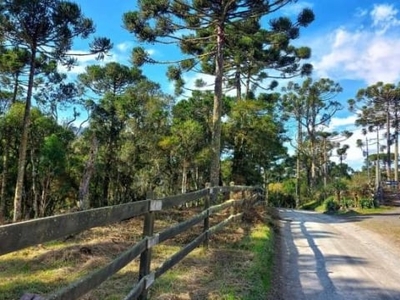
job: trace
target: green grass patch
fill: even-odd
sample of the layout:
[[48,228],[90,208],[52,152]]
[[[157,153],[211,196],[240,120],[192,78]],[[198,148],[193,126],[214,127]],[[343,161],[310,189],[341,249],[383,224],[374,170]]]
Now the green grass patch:
[[[264,300],[270,285],[273,261],[273,221],[260,222],[264,219],[272,220],[270,212],[259,209],[256,213],[258,219],[252,223],[244,222],[233,222],[211,237],[209,249],[197,248],[183,260],[156,280],[149,291],[149,299],[197,299],[220,300]],[[108,263],[138,239],[142,233],[138,231],[137,236],[132,236],[132,228],[140,228],[134,220],[111,227],[95,229],[76,236],[66,241],[55,241],[8,254],[0,257],[0,300],[18,300],[24,293],[28,292],[46,296],[86,275]],[[138,258],[121,270],[94,290],[83,296],[82,300],[98,299],[111,300],[124,298],[137,281],[138,271]],[[190,231],[182,236],[167,241],[153,248],[151,269],[154,270],[195,237],[197,232]],[[82,247],[90,248],[91,253],[83,252]]]
[[315,201],[311,201],[304,204],[300,206],[300,209],[309,210],[313,211],[317,209],[321,205],[320,201],[314,200]]
[[[200,247],[190,254],[183,260],[156,280],[150,290],[148,299],[197,299],[220,300],[264,300],[270,288],[273,269],[274,249],[274,232],[272,227],[267,224],[259,222],[255,224],[239,223],[232,224],[211,238],[209,250]],[[168,253],[168,249],[164,248],[163,252]]]
[[258,224],[251,232],[249,240],[249,250],[253,253],[254,257],[253,261],[247,273],[247,281],[253,283],[250,287],[248,294],[245,299],[252,300],[264,299],[267,292],[270,288],[271,279],[272,275],[274,247],[273,246],[273,231],[268,227],[263,224]]
[[339,211],[338,213],[339,215],[348,216],[368,215],[375,214],[379,214],[388,212],[394,208],[389,206],[382,206],[384,205],[374,208],[364,208],[366,209],[358,208],[353,208],[346,211]]

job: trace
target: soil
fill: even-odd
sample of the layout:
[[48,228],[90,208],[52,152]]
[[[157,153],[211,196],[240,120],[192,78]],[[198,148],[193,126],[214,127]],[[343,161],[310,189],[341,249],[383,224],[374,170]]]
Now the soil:
[[[365,215],[361,214],[357,214],[349,216],[342,216],[338,215],[337,218],[345,218],[354,221],[355,225],[378,234],[386,241],[390,244],[399,249],[400,245],[400,198],[398,197],[390,201],[390,203],[386,203],[389,209],[379,213]],[[275,220],[279,230],[276,231],[275,254],[274,268],[270,293],[267,295],[266,299],[271,300],[284,300],[282,293],[284,285],[283,266],[283,244],[284,240],[282,234],[282,222],[279,222],[279,214],[276,210]]]

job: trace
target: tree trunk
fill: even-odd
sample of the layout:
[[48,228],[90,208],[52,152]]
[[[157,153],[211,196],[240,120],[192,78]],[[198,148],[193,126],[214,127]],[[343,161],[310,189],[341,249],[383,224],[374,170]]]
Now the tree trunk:
[[187,162],[185,161],[183,162],[182,175],[181,192],[183,194],[185,194],[187,191]]
[[327,166],[328,161],[327,152],[327,140],[328,139],[324,138],[323,143],[324,150],[323,155],[324,159],[323,164],[324,184],[324,194],[326,193],[327,183],[327,177],[328,173]]
[[398,101],[396,98],[395,105],[395,122],[396,126],[394,130],[395,147],[394,151],[394,164],[395,162],[394,171],[394,179],[397,183],[398,181],[398,174],[399,170],[398,167],[399,161],[398,157],[399,145],[399,114]]
[[210,182],[212,187],[219,185],[220,163],[221,134],[221,124],[222,88],[224,56],[223,54],[224,38],[224,28],[222,24],[217,24],[217,39],[216,62],[215,78],[214,97],[213,111],[212,126],[212,142],[211,140],[212,157],[210,175]]
[[30,126],[31,112],[31,102],[33,86],[34,82],[35,66],[36,49],[32,46],[31,52],[30,65],[28,85],[27,92],[24,115],[23,120],[23,126],[22,133],[19,150],[16,187],[15,188],[14,202],[13,221],[16,222],[21,220],[22,212],[22,200],[24,185],[25,170],[26,160],[28,141],[28,135]]
[[51,180],[51,176],[49,175],[43,180],[42,187],[42,193],[40,198],[39,213],[39,217],[45,217],[46,215],[46,211],[49,203],[48,202],[48,196],[50,188]]
[[394,179],[397,183],[398,181],[398,162],[399,164],[398,158],[399,144],[398,137],[398,133],[396,128],[395,136],[395,140],[394,157],[394,164],[395,162],[394,169]]
[[394,179],[395,181],[399,181],[399,138],[397,132],[395,137],[394,144]]
[[376,136],[377,142],[377,149],[376,166],[376,171],[375,186],[375,190],[379,190],[378,189],[380,185],[380,151],[379,134],[379,128],[377,128],[377,138]]
[[302,128],[300,120],[298,120],[298,124],[297,133],[298,137],[297,138],[297,148],[296,170],[296,207],[299,207],[301,200],[301,199],[300,192],[301,194],[300,179],[301,166],[300,155],[300,150],[302,146]]
[[0,224],[3,222],[7,214],[6,211],[7,204],[5,203],[7,202],[6,195],[6,188],[8,184],[8,176],[9,166],[8,168],[9,160],[9,154],[10,146],[9,148],[10,142],[7,134],[6,136],[6,142],[3,149],[4,152],[3,157],[3,169],[1,182],[0,199]]
[[37,186],[37,172],[35,158],[34,149],[31,149],[31,154],[32,174],[32,184],[33,202],[34,218],[38,218],[40,214],[39,213],[38,205],[39,201],[39,192]]
[[88,160],[85,167],[81,182],[79,188],[79,193],[78,198],[79,204],[79,208],[83,210],[85,209],[89,209],[90,208],[89,197],[89,187],[90,181],[94,171],[94,166],[98,148],[98,144],[97,139],[95,134],[93,133],[92,141]]
[[[389,106],[387,109],[387,125],[386,123],[387,129],[387,167],[386,171],[387,175],[387,180],[392,180],[391,173],[391,156],[390,158],[391,152],[390,148],[391,146],[391,133],[390,126],[391,128],[390,119],[390,115]],[[388,104],[387,104],[388,106],[390,105]]]
[[16,74],[15,76],[14,85],[12,101],[11,103],[14,104],[16,102],[18,94],[19,80],[19,74]]

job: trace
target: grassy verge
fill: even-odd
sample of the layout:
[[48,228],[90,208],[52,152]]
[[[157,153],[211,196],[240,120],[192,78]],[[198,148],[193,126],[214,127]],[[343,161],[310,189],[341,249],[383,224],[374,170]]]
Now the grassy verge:
[[233,300],[258,300],[265,299],[270,286],[273,260],[273,229],[266,224],[259,222],[255,225],[243,224],[235,224],[218,234],[217,240],[213,240],[208,251],[200,248],[192,253],[183,261],[156,281],[149,294],[151,299],[167,299],[182,300],[186,299]]
[[273,258],[273,232],[270,228],[263,224],[258,224],[252,231],[249,238],[248,249],[255,256],[251,266],[247,272],[247,280],[253,284],[250,289],[249,293],[246,298],[250,300],[264,299],[267,292],[269,291],[271,282]]
[[393,209],[393,207],[380,205],[382,206],[380,206],[375,208],[364,208],[366,209],[358,208],[354,208],[344,211],[340,211],[339,214],[345,216],[350,216],[365,215],[369,215],[383,213],[388,212]]
[[[156,280],[149,293],[149,299],[163,299],[167,300],[192,299],[226,300],[241,299],[251,300],[264,299],[268,288],[272,270],[273,246],[273,230],[264,222],[253,220],[253,223],[240,222],[234,223],[211,237],[209,250],[198,248],[172,269]],[[0,257],[0,300],[17,300],[26,292],[46,295],[63,287],[98,268],[104,266],[139,239],[141,235],[141,221],[135,219],[103,228],[96,228],[75,236],[67,240],[61,240],[29,248]],[[138,261],[135,260],[97,288],[80,299],[83,300],[111,300],[124,298],[137,280],[138,268]],[[156,268],[190,241],[201,231],[200,227],[155,247],[153,251],[152,269]],[[175,222],[173,219],[182,219],[181,212],[173,212],[171,220],[166,223],[167,218],[160,218],[156,226],[157,230],[164,227],[168,227]],[[266,213],[259,211],[259,217],[266,218]],[[222,220],[227,216],[221,215]]]
[[[345,210],[339,210],[335,213],[342,216],[370,215],[382,213],[390,211],[393,207],[389,206],[381,205],[379,207],[373,208],[353,208]],[[301,206],[301,209],[310,210],[322,213],[324,213],[327,211],[324,203],[321,203],[317,201],[311,201]]]

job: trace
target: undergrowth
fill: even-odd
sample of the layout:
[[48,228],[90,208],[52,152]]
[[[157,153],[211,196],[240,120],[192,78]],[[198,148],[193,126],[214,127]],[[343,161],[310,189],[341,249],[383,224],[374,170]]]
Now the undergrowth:
[[[263,300],[270,285],[273,255],[273,230],[269,216],[261,208],[256,211],[257,219],[249,223],[244,221],[233,223],[211,237],[209,249],[197,248],[182,261],[155,281],[149,292],[149,299],[160,299],[188,300],[193,299],[224,300]],[[133,220],[115,225],[91,230],[73,237],[67,241],[61,240],[29,248],[0,257],[0,300],[17,300],[26,292],[39,294],[44,296],[72,282],[111,261],[120,253],[140,239],[140,220]],[[111,300],[124,298],[137,280],[138,262],[135,260],[97,288],[83,297],[82,300]],[[156,268],[192,239],[194,232],[189,232],[155,247],[153,253],[152,270]],[[171,226],[162,219],[156,227]],[[219,222],[227,216],[221,214],[215,222]],[[264,223],[259,219],[268,219]]]

